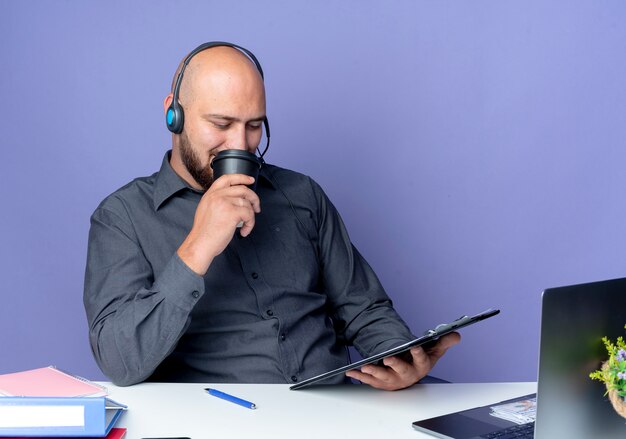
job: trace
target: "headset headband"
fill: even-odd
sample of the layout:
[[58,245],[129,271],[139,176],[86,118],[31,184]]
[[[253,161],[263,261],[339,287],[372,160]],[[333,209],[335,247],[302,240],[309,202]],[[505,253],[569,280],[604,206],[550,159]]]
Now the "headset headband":
[[177,101],[184,72],[187,66],[193,57],[199,53],[210,48],[222,46],[235,48],[247,55],[255,65],[261,76],[264,80],[264,74],[260,63],[252,52],[238,45],[226,42],[215,41],[211,42],[203,43],[188,54],[184,61],[180,71],[177,77],[173,91],[173,98]]

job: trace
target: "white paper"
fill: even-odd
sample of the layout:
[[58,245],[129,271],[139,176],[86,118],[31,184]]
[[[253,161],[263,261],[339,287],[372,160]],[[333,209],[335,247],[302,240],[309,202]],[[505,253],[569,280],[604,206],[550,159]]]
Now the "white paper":
[[85,423],[84,406],[52,406],[40,405],[36,406],[10,405],[0,405],[0,428],[18,428],[41,427],[84,427]]
[[490,415],[513,422],[519,425],[534,422],[536,418],[536,398],[537,397],[491,407]]

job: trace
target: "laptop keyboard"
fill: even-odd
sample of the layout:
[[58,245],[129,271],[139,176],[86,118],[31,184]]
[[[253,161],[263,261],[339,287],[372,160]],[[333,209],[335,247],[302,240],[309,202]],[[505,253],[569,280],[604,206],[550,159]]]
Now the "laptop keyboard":
[[521,425],[516,425],[505,429],[490,433],[480,436],[481,438],[490,439],[534,439],[534,428],[535,422],[525,424]]

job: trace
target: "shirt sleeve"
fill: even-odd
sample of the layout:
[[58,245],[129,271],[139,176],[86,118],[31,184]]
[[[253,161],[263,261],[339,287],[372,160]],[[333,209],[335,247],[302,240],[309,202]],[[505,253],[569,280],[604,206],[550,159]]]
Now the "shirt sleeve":
[[146,380],[168,354],[172,352],[190,322],[190,312],[204,292],[204,279],[194,272],[174,253],[160,273],[154,273],[137,242],[131,223],[114,212],[100,206],[91,217],[84,291],[84,304],[88,319],[90,343],[96,361],[105,374],[117,385],[130,385]]
[[415,338],[406,324],[394,309],[391,301],[373,270],[351,242],[345,226],[337,210],[319,186],[312,180],[313,190],[318,206],[317,222],[322,279],[333,313],[332,317],[339,335],[345,339],[348,345],[353,345],[365,358],[407,342]]

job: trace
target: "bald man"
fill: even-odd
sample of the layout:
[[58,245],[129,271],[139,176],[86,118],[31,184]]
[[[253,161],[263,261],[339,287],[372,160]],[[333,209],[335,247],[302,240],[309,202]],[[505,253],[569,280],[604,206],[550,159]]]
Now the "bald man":
[[[267,164],[261,169],[255,192],[248,187],[255,179],[242,175],[225,175],[214,181],[210,163],[217,153],[230,148],[255,152],[260,142],[266,115],[264,80],[254,63],[237,48],[218,45],[199,52],[188,62],[178,96],[185,115],[183,132],[172,135],[172,150],[166,153],[158,173],[135,179],[106,198],[91,217],[84,297],[94,357],[105,374],[119,386],[146,381],[293,383],[344,365],[349,361],[346,346],[351,345],[367,357],[415,338],[393,308],[377,277],[352,244],[337,211],[317,183],[304,175]],[[392,390],[407,387],[424,377],[449,347],[458,342],[458,334],[450,334],[427,352],[418,347],[412,350],[412,363],[393,357],[385,360],[386,367],[370,365],[346,375],[378,388]],[[173,100],[172,92],[163,100],[166,112]],[[345,376],[328,382],[346,382]]]

